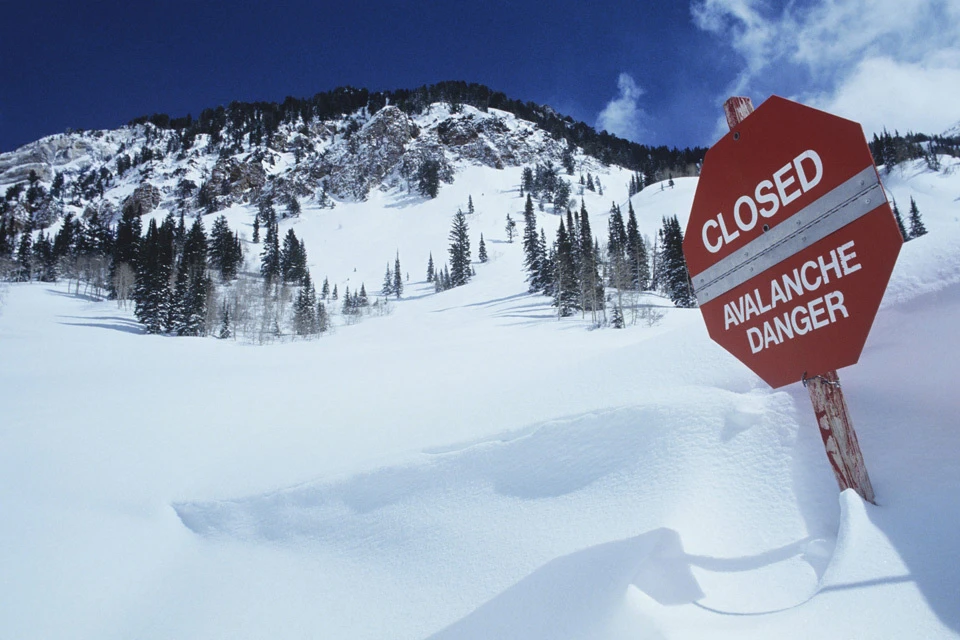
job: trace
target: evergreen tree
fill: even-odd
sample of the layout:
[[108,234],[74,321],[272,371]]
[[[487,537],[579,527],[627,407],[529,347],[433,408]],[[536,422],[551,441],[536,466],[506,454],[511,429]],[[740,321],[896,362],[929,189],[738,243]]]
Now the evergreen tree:
[[910,239],[914,239],[926,234],[927,231],[924,224],[923,224],[919,210],[913,197],[911,195],[910,202],[909,216],[910,226]]
[[608,244],[607,248],[609,269],[608,285],[617,289],[617,303],[622,309],[622,289],[628,284],[627,242],[627,235],[624,227],[622,215],[618,205],[613,203],[608,221]]
[[263,249],[261,255],[261,266],[260,271],[262,276],[269,282],[276,282],[281,276],[280,250],[278,232],[278,223],[271,207],[266,212],[269,217],[264,220],[266,227],[266,234]]
[[613,313],[611,323],[614,328],[620,329],[624,328],[625,325],[623,313],[621,308],[619,305],[615,305],[613,309]]
[[229,339],[233,335],[227,302],[224,300],[221,311],[221,315],[220,328],[218,334],[218,338],[223,339]]
[[295,334],[301,336],[315,335],[318,331],[317,322],[317,307],[316,294],[308,272],[307,273],[300,288],[297,298],[294,304],[294,316],[293,321]]
[[419,194],[432,198],[436,198],[439,191],[440,180],[439,173],[440,167],[439,162],[433,159],[427,159],[422,162],[416,176]]
[[333,300],[337,300],[338,296],[337,285],[335,284],[333,288],[333,290],[331,298]]
[[557,179],[553,192],[553,203],[555,210],[560,211],[567,207],[570,196],[570,187],[568,182],[562,179]]
[[582,296],[582,305],[584,309],[590,310],[593,321],[597,321],[596,312],[603,309],[604,303],[604,293],[602,280],[599,273],[599,257],[593,236],[585,203],[581,200],[580,221],[580,236],[579,240],[581,257],[580,268],[580,277]]
[[327,276],[325,278],[322,286],[321,295],[321,299],[326,300],[330,294],[330,290]]
[[369,304],[368,296],[365,287],[365,283],[362,283],[358,294],[357,295],[357,301],[359,307],[367,307]]
[[116,230],[112,266],[112,277],[115,273],[120,264],[128,264],[135,272],[138,266],[138,259],[140,247],[142,230],[142,222],[140,216],[134,207],[124,207]]
[[[900,232],[904,242],[910,239],[910,237],[907,231],[897,204],[894,199],[892,210]],[[874,134],[874,138],[876,139],[876,134]]]
[[[64,218],[60,229],[55,236],[52,249],[55,258],[60,259],[74,253],[79,235],[79,221],[75,220],[73,212],[67,212]],[[121,218],[121,225],[123,221]]]
[[317,309],[317,333],[322,334],[329,330],[329,316],[324,303],[320,302]]
[[565,317],[571,315],[579,306],[578,302],[580,295],[578,280],[574,263],[572,243],[564,227],[564,223],[561,219],[554,248],[553,270],[554,274],[554,304],[558,309],[558,317]]
[[553,257],[548,254],[548,247],[544,230],[541,228],[537,244],[537,257],[539,268],[538,278],[541,285],[540,291],[544,294],[550,296],[554,296],[554,276],[555,274]]
[[221,214],[215,221],[211,229],[209,252],[208,256],[210,266],[219,272],[222,280],[228,281],[236,278],[242,254],[238,254],[238,239],[230,229],[225,216]]
[[386,268],[385,274],[381,290],[381,294],[386,297],[389,297],[393,292],[393,282],[394,276],[392,271],[391,271],[389,263],[387,263]]
[[206,272],[207,252],[207,241],[199,215],[191,227],[184,240],[182,255],[177,270],[176,283],[169,303],[170,307],[166,329],[182,336],[199,336],[205,334],[206,308],[208,294],[211,284]]
[[307,273],[307,259],[305,245],[302,241],[298,240],[293,229],[290,229],[286,235],[283,242],[283,246],[280,252],[280,272],[285,283],[302,283]]
[[682,231],[676,216],[663,219],[663,225],[660,231],[661,253],[660,257],[662,278],[660,285],[665,294],[679,307],[693,307],[697,305],[693,295],[682,247],[683,237]]
[[506,217],[506,225],[505,229],[507,234],[509,244],[512,243],[516,232],[516,223],[511,217],[509,212]]
[[[426,278],[427,282],[433,282],[435,278],[435,269],[433,260],[432,256],[432,252],[430,252],[428,260],[427,270],[426,274]],[[388,268],[389,271],[389,265]]]
[[472,199],[472,195],[468,195],[468,212],[467,210],[468,215],[471,215],[475,213],[475,211],[474,204]]
[[455,216],[449,236],[450,244],[449,252],[450,258],[450,272],[451,286],[455,287],[464,285],[470,280],[470,270],[471,252],[468,232],[469,231],[465,216],[459,209]]
[[626,252],[629,263],[630,282],[633,288],[638,291],[643,291],[648,287],[650,276],[646,247],[642,237],[639,232],[636,216],[631,202],[628,202],[628,219],[626,233]]
[[167,323],[167,309],[168,287],[172,257],[172,229],[162,231],[157,225],[155,219],[151,219],[139,253],[136,285],[134,289],[135,315],[145,327],[147,333],[161,333]]
[[401,296],[404,288],[403,280],[401,274],[401,268],[399,258],[399,253],[397,252],[395,261],[393,285],[393,292],[398,300]]
[[525,258],[525,267],[528,274],[529,290],[532,294],[543,290],[543,280],[542,276],[543,270],[542,260],[543,256],[540,250],[540,237],[536,228],[536,218],[531,195],[528,194],[524,210],[524,220],[525,224],[523,242]]
[[299,200],[296,196],[291,196],[288,202],[287,207],[287,217],[299,217],[301,210],[301,206]]
[[260,218],[259,211],[254,214],[252,237],[252,242],[257,245],[260,241]]
[[527,166],[522,169],[521,188],[521,193],[526,192],[529,197],[534,188],[534,173],[532,167]]
[[32,234],[29,226],[24,229],[21,237],[17,253],[16,270],[16,281],[21,282],[28,282],[32,280],[34,261]]
[[488,256],[485,245],[483,235],[482,233],[478,247],[478,258],[481,263],[486,263],[488,260]]
[[53,245],[48,236],[42,230],[33,244],[33,263],[35,272],[38,276],[38,279],[43,282],[52,282],[57,279],[57,275],[55,266],[56,262],[53,251]]

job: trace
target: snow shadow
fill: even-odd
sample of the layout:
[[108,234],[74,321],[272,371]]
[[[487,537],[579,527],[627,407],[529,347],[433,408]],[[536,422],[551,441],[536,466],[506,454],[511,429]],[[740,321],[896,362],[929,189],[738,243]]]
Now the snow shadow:
[[[629,539],[598,545],[552,560],[452,625],[431,636],[430,640],[488,640],[492,638],[538,640],[617,638],[616,621],[627,607],[627,591],[633,586],[663,605],[684,604],[695,601],[703,595],[689,567],[682,561],[682,549],[677,532],[667,529],[659,529]],[[638,627],[645,630],[643,638],[663,638],[650,620],[637,620],[639,614],[633,613],[634,633]]]
[[[652,440],[648,428],[663,422],[662,407],[605,410],[543,424],[492,439],[449,448],[442,453],[424,452],[418,463],[382,468],[349,477],[341,481],[310,483],[275,492],[231,501],[187,502],[173,505],[184,524],[199,535],[268,540],[342,538],[345,520],[361,528],[368,524],[363,516],[380,513],[396,505],[427,500],[441,501],[452,492],[473,493],[480,491],[522,500],[554,498],[576,492],[605,477],[635,467]],[[387,526],[376,517],[375,527]]]
[[101,302],[104,298],[84,293],[73,293],[69,291],[62,291],[50,288],[46,290],[48,294],[91,302]]
[[[59,322],[58,324],[66,326],[89,327],[106,329],[139,335],[144,333],[144,327],[139,323],[132,319],[120,316],[100,316],[96,317],[82,316],[60,316],[58,317],[80,320],[84,320],[84,322]],[[91,322],[97,320],[102,322]]]
[[[797,607],[818,593],[812,583],[809,590],[798,589],[795,601],[776,610],[748,612],[724,611],[700,604],[707,597],[693,569],[726,573],[758,571],[797,557],[805,558],[813,540],[805,539],[755,556],[722,558],[686,554],[679,532],[668,528],[659,528],[628,539],[597,545],[552,560],[456,622],[431,636],[431,640],[509,638],[532,640],[578,639],[663,638],[655,623],[630,604],[632,592],[638,592],[662,606],[694,605],[722,615],[762,615]],[[818,565],[818,581],[827,565]]]

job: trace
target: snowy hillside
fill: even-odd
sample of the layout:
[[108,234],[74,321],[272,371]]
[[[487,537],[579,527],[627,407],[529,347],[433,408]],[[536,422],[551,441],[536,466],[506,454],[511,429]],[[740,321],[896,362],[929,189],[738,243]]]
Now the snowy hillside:
[[[958,412],[960,285],[960,170],[946,157],[944,172],[932,173],[919,161],[884,174],[885,185],[902,207],[914,196],[931,233],[905,245],[861,363],[840,373],[880,506],[837,492],[802,385],[774,392],[708,338],[699,313],[650,297],[658,312],[622,330],[598,329],[578,316],[558,321],[548,298],[527,294],[520,243],[505,241],[505,215],[521,221],[520,166],[499,169],[465,161],[433,200],[390,187],[328,209],[306,201],[301,216],[280,222],[305,240],[314,280],[377,290],[386,264],[398,253],[410,279],[392,311],[310,341],[295,340],[257,348],[238,341],[144,335],[129,310],[69,292],[65,284],[10,284],[0,304],[0,506],[0,638],[810,638],[944,638],[960,636],[960,482]],[[468,223],[474,244],[483,233],[491,258],[468,285],[437,294],[423,278],[428,254],[444,261],[451,216],[470,196],[476,205]],[[680,178],[672,189],[655,183],[632,198],[642,232],[652,238],[664,216],[688,214],[697,179]],[[585,193],[595,232],[602,236],[611,201],[625,206],[630,172],[596,166],[606,194]],[[238,201],[225,211],[232,226],[248,236],[252,206]],[[537,217],[550,234],[561,219],[546,210]]]

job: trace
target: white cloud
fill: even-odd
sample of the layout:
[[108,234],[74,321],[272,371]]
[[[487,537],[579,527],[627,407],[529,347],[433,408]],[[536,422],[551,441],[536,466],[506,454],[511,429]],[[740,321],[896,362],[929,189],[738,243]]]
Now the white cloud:
[[883,128],[939,133],[960,119],[960,4],[953,0],[818,0],[788,3],[784,9],[773,10],[765,0],[695,0],[690,8],[696,25],[727,40],[732,48],[743,57],[744,67],[729,88],[730,94],[750,95],[758,100],[771,93],[787,96],[863,123],[868,135]]
[[646,130],[644,125],[646,115],[639,105],[639,100],[644,91],[628,73],[620,73],[618,80],[618,96],[610,101],[600,113],[597,119],[597,128],[626,139],[637,140]]

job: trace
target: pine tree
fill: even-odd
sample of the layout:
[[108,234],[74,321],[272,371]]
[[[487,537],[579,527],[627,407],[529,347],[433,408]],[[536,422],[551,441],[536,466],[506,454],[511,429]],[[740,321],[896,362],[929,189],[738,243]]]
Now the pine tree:
[[620,208],[614,203],[611,208],[611,213],[608,220],[608,243],[607,250],[610,269],[608,285],[617,289],[617,296],[618,306],[622,307],[622,291],[628,282],[627,243],[627,237]]
[[620,329],[624,328],[625,325],[623,313],[621,308],[619,305],[615,305],[613,309],[613,313],[611,321],[611,325],[615,328]]
[[33,264],[34,260],[33,249],[32,233],[28,225],[22,233],[19,246],[17,252],[17,259],[16,263],[17,267],[16,278],[17,282],[30,282],[33,276]]
[[324,303],[320,302],[317,309],[317,333],[322,334],[329,330],[329,316]]
[[381,290],[381,295],[388,297],[393,293],[393,272],[391,271],[389,263],[387,263],[383,282]]
[[537,259],[539,266],[539,272],[537,276],[540,286],[540,291],[544,294],[550,296],[554,296],[554,266],[552,257],[548,253],[548,246],[544,230],[541,227],[537,243]]
[[209,261],[210,267],[218,271],[223,281],[234,280],[237,276],[240,257],[237,251],[238,239],[230,229],[225,216],[221,214],[215,221],[211,229],[209,253]]
[[420,194],[432,198],[436,198],[438,194],[440,181],[439,174],[440,166],[438,161],[431,159],[426,159],[422,163],[417,173],[418,190]]
[[298,283],[302,282],[307,271],[307,264],[306,252],[304,243],[297,238],[293,229],[289,229],[283,241],[283,246],[280,252],[280,272],[285,283]]
[[626,252],[629,263],[630,282],[633,288],[638,291],[643,291],[648,287],[650,275],[646,247],[638,228],[635,212],[630,201],[628,205],[628,219],[626,233]]
[[278,223],[271,207],[267,212],[268,217],[264,222],[266,226],[266,234],[263,249],[261,255],[261,266],[260,271],[262,276],[270,283],[274,282],[281,277],[280,250],[278,232]]
[[697,305],[693,295],[682,247],[683,237],[682,231],[676,216],[663,219],[663,225],[660,231],[661,249],[662,278],[660,285],[666,295],[679,307],[693,307]]
[[911,195],[910,202],[909,216],[910,226],[910,239],[914,239],[926,234],[927,231],[922,221],[919,210],[913,197]]
[[401,297],[404,287],[403,281],[401,273],[401,268],[399,258],[399,253],[397,252],[395,260],[393,286],[393,292],[398,300]]
[[260,241],[260,216],[258,211],[254,215],[252,237],[252,242],[257,245]]
[[121,217],[117,225],[115,240],[113,249],[112,276],[115,275],[117,268],[124,263],[134,270],[137,269],[142,230],[142,220],[133,207],[125,207],[122,212]]
[[596,312],[602,309],[604,305],[603,284],[599,272],[599,258],[592,233],[587,210],[583,201],[581,201],[580,220],[580,236],[579,240],[581,257],[580,270],[580,279],[582,295],[582,307],[591,311],[592,321],[597,322]]
[[524,211],[524,230],[523,245],[525,257],[525,265],[528,275],[529,289],[531,293],[543,291],[542,268],[542,256],[540,252],[540,238],[536,226],[536,217],[531,196],[528,193]]
[[337,300],[338,296],[337,285],[335,284],[333,288],[333,290],[331,298],[333,300]]
[[[910,237],[907,231],[897,204],[894,199],[892,210],[900,232],[904,242],[910,239]],[[874,134],[874,138],[876,139],[876,134]]]
[[554,251],[554,304],[558,309],[558,317],[565,317],[571,315],[579,306],[578,302],[580,295],[578,279],[574,263],[572,243],[565,229],[564,222],[561,220],[558,230]]
[[218,334],[218,338],[223,339],[227,339],[231,338],[233,334],[232,331],[228,307],[226,300],[224,300],[221,311],[221,317],[220,328]]
[[326,300],[330,294],[329,282],[327,277],[325,277],[324,280],[321,291],[321,299]]
[[166,261],[166,254],[172,252],[169,239],[165,238],[158,227],[155,219],[151,219],[145,236],[142,243],[138,261],[137,280],[134,290],[135,314],[138,319],[145,327],[147,333],[162,333],[166,321],[165,317],[169,276]]
[[432,256],[432,252],[430,252],[428,260],[427,270],[426,275],[426,282],[434,282],[435,276],[435,269],[433,260]]
[[478,247],[478,258],[481,263],[486,263],[488,260],[488,256],[485,245],[483,235],[482,233]]
[[516,232],[516,223],[511,217],[509,212],[506,217],[506,225],[505,229],[507,234],[509,244],[512,243]]
[[459,210],[455,216],[449,236],[450,244],[449,252],[450,258],[450,278],[452,287],[462,286],[470,280],[470,267],[471,255],[468,226],[463,212]]
[[474,204],[472,199],[472,195],[468,195],[468,212],[467,210],[468,215],[471,215],[475,213],[475,211]]
[[317,313],[316,309],[317,305],[316,296],[312,281],[307,273],[300,288],[297,298],[294,304],[294,316],[293,321],[295,334],[301,336],[307,336],[317,334]]

